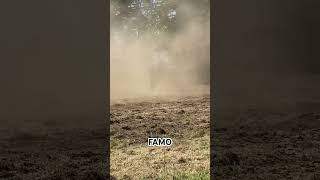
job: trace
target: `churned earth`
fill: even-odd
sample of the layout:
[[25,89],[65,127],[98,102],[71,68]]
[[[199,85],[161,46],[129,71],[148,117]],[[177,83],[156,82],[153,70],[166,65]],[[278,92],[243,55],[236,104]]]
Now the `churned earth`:
[[[111,109],[111,175],[116,179],[209,179],[210,145],[210,95],[199,95],[197,96],[173,97],[160,98],[155,97],[142,99],[120,100],[112,102]],[[147,141],[148,137],[168,137],[173,139],[173,145],[170,147],[147,147]]]
[[[296,103],[294,107],[286,109],[270,110],[256,108],[252,108],[245,111],[224,117],[224,121],[233,122],[227,125],[216,124],[213,133],[213,143],[211,147],[213,151],[212,167],[213,177],[217,179],[261,179],[276,180],[280,179],[305,180],[320,180],[320,174],[320,103],[313,102]],[[222,122],[223,118],[218,121]]]
[[11,124],[11,129],[9,124],[1,127],[0,148],[0,179],[17,180],[53,180],[64,179],[102,180],[107,178],[107,136],[105,124],[88,126],[81,126],[75,122],[70,122],[70,124],[64,124],[63,122],[51,121],[32,122],[31,120],[26,122],[19,122],[19,125]]

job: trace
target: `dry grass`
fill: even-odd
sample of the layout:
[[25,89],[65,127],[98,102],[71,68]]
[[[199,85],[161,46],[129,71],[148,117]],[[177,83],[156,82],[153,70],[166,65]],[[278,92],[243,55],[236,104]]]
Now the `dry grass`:
[[200,173],[209,171],[209,159],[210,155],[209,144],[210,141],[208,133],[206,135],[188,140],[181,140],[173,139],[174,143],[170,148],[162,147],[149,147],[145,144],[133,145],[128,145],[126,141],[118,141],[112,140],[113,144],[111,148],[111,174],[116,177],[120,178],[131,177],[131,179],[172,179],[173,177],[177,177],[193,176]]

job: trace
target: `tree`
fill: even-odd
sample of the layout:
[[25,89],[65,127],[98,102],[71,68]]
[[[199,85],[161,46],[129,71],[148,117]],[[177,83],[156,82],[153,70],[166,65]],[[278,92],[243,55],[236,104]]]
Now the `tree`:
[[113,27],[119,31],[125,31],[138,37],[146,33],[148,33],[156,36],[162,33],[170,32],[174,32],[175,28],[176,10],[176,3],[173,3],[173,1],[165,0],[112,0],[111,7],[111,23]]

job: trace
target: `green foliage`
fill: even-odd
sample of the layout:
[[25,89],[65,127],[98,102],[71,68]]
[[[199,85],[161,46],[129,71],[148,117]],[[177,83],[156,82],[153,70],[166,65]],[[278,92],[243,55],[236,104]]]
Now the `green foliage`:
[[[134,36],[139,37],[145,33],[149,33],[153,35],[157,36],[164,33],[173,33],[182,28],[181,25],[182,23],[177,21],[185,21],[186,17],[203,16],[208,16],[209,12],[209,0],[201,0],[197,1],[187,0],[111,0],[111,5],[110,9],[111,17],[111,23],[114,29],[126,32]],[[192,7],[192,11],[184,11],[186,10],[180,7],[187,4]]]
[[166,0],[157,0],[159,1],[151,0],[113,0],[111,4],[111,20],[112,26],[116,26],[115,28],[119,30],[123,30],[138,37],[147,32],[154,35],[158,35],[162,33],[168,31],[169,27],[171,27],[174,22],[175,16],[174,14],[175,10],[174,6]]

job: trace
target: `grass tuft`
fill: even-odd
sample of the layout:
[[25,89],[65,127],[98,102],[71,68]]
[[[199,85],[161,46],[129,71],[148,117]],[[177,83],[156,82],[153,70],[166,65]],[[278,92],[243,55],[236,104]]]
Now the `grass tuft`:
[[204,171],[202,172],[190,174],[185,173],[181,173],[176,176],[173,177],[174,180],[209,180],[210,178],[210,173],[208,171]]

